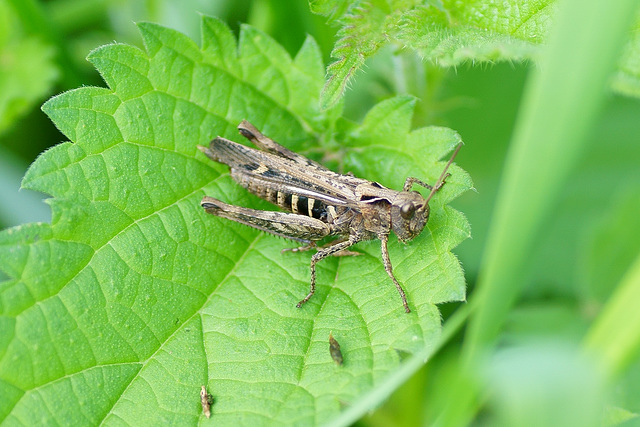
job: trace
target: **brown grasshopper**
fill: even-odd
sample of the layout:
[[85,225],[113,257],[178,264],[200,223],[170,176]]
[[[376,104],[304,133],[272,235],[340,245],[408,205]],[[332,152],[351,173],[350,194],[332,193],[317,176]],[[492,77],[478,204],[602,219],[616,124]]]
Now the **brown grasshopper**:
[[[311,258],[311,279],[309,294],[297,304],[298,309],[313,296],[315,290],[317,261],[345,250],[360,241],[378,238],[381,242],[382,259],[386,271],[400,294],[405,311],[410,312],[405,292],[394,276],[387,247],[390,231],[394,231],[400,241],[405,243],[420,234],[429,218],[429,201],[445,182],[447,171],[463,143],[458,145],[435,185],[431,186],[413,177],[407,177],[402,191],[391,190],[378,183],[348,175],[338,174],[311,160],[287,149],[261,133],[247,121],[242,121],[238,127],[240,133],[254,144],[259,150],[219,137],[212,140],[209,147],[197,146],[201,151],[214,161],[229,165],[231,177],[249,191],[291,213],[256,210],[227,204],[211,197],[205,196],[200,204],[208,213],[238,222],[272,234],[301,242],[307,245],[296,250],[304,250],[315,246],[314,242],[329,236],[343,237],[321,248]],[[431,190],[426,200],[420,193],[410,190],[415,183]]]

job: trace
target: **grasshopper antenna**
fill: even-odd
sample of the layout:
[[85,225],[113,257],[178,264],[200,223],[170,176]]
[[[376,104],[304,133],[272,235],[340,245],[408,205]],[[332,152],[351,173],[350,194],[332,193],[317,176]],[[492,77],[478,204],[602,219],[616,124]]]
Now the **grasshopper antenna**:
[[448,169],[453,162],[463,144],[462,140],[457,146],[454,152],[445,167],[441,174],[436,183],[432,188],[430,193],[426,200],[426,204],[428,204],[430,200],[433,196],[442,186],[449,175],[447,172]]

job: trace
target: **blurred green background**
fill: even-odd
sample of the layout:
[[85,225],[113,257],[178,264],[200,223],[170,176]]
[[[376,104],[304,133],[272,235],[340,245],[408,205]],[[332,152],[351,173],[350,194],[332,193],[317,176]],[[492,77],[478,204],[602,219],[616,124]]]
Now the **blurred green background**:
[[[308,2],[284,0],[240,0],[218,1],[194,0],[156,0],[138,1],[116,0],[0,0],[0,229],[34,221],[50,221],[50,213],[42,195],[19,189],[22,176],[39,153],[66,139],[40,110],[40,104],[55,94],[84,85],[105,86],[100,77],[84,58],[94,48],[114,41],[142,47],[134,22],[150,21],[174,28],[199,41],[199,13],[216,16],[226,21],[236,33],[241,23],[248,23],[268,33],[294,55],[308,33],[318,41],[328,64],[337,29],[325,23],[326,18],[309,13]],[[488,403],[478,422],[508,417],[509,395],[501,396],[516,381],[529,381],[519,369],[512,368],[508,361],[533,359],[542,364],[547,356],[576,369],[546,373],[559,384],[546,384],[562,391],[562,381],[575,382],[569,393],[598,386],[578,381],[582,372],[573,359],[566,359],[562,345],[581,343],[586,330],[640,251],[640,143],[640,105],[637,100],[611,94],[591,131],[588,146],[560,192],[561,196],[537,239],[525,271],[520,272],[526,287],[515,308],[510,312],[499,342],[517,344],[545,341],[551,350],[507,355],[507,362],[497,364],[491,375],[500,386],[492,399],[502,403],[502,410]],[[450,127],[460,133],[466,144],[455,161],[472,175],[477,191],[465,194],[453,205],[469,217],[473,236],[455,250],[464,265],[471,295],[476,281],[505,158],[531,64],[495,64],[444,70],[422,63],[414,54],[389,47],[382,49],[351,82],[345,98],[345,116],[358,121],[376,102],[398,94],[411,94],[419,98],[414,126],[437,125]],[[434,359],[397,392],[382,408],[359,422],[363,425],[418,425],[435,420],[444,398],[439,392],[450,381],[452,365],[464,336],[460,332]],[[616,406],[632,412],[640,412],[640,365],[636,361],[612,391]],[[445,319],[461,305],[452,304],[441,306]]]

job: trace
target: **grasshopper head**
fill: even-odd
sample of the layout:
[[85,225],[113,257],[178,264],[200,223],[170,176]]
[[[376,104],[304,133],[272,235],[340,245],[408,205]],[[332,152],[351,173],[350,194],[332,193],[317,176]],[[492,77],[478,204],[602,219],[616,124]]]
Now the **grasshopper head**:
[[[447,171],[451,165],[457,154],[462,146],[462,142],[460,142],[442,172],[435,185],[431,186],[423,183],[415,178],[408,178],[405,182],[405,189],[397,194],[391,204],[391,225],[394,232],[402,242],[406,242],[414,238],[421,233],[429,218],[429,202],[436,192],[444,185],[446,178],[450,175]],[[420,193],[413,191],[408,191],[413,183],[417,183],[431,190],[426,200]]]
[[424,199],[420,193],[413,191],[403,191],[398,193],[397,197],[393,201],[391,207],[391,225],[394,232],[400,241],[405,242],[411,240],[421,233],[428,220],[429,214],[429,209],[428,202]]

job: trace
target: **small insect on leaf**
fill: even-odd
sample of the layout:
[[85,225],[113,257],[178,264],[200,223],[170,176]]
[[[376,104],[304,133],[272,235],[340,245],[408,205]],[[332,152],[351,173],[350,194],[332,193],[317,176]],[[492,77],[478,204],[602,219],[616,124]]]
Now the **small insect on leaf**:
[[343,356],[340,348],[340,344],[337,341],[330,332],[329,339],[329,348],[330,354],[335,363],[340,366],[343,364]]
[[[229,165],[231,177],[250,192],[278,206],[287,212],[261,211],[227,204],[209,196],[203,197],[201,205],[207,213],[241,223],[272,234],[298,241],[309,247],[315,247],[314,242],[330,236],[338,238],[326,246],[319,247],[311,259],[311,276],[309,293],[296,305],[299,309],[314,295],[316,282],[316,263],[329,256],[346,254],[349,247],[363,240],[380,239],[382,258],[385,270],[399,292],[404,309],[407,313],[411,311],[404,291],[394,275],[387,247],[389,236],[392,230],[403,243],[411,240],[422,232],[429,218],[429,202],[433,196],[444,184],[449,175],[447,171],[461,147],[460,143],[442,172],[437,182],[432,186],[414,177],[407,177],[402,191],[391,190],[377,183],[349,175],[338,174],[313,161],[291,151],[262,134],[249,122],[243,120],[238,127],[240,134],[252,142],[259,150],[254,149],[220,137],[214,138],[208,147],[198,146],[201,151],[212,160]],[[420,193],[411,190],[414,183],[431,190],[426,200]]]
[[211,414],[211,409],[210,411],[211,406],[213,403],[213,399],[212,395],[207,392],[206,387],[205,385],[201,386],[200,399],[201,397],[201,403],[204,415],[208,418],[210,418]]

